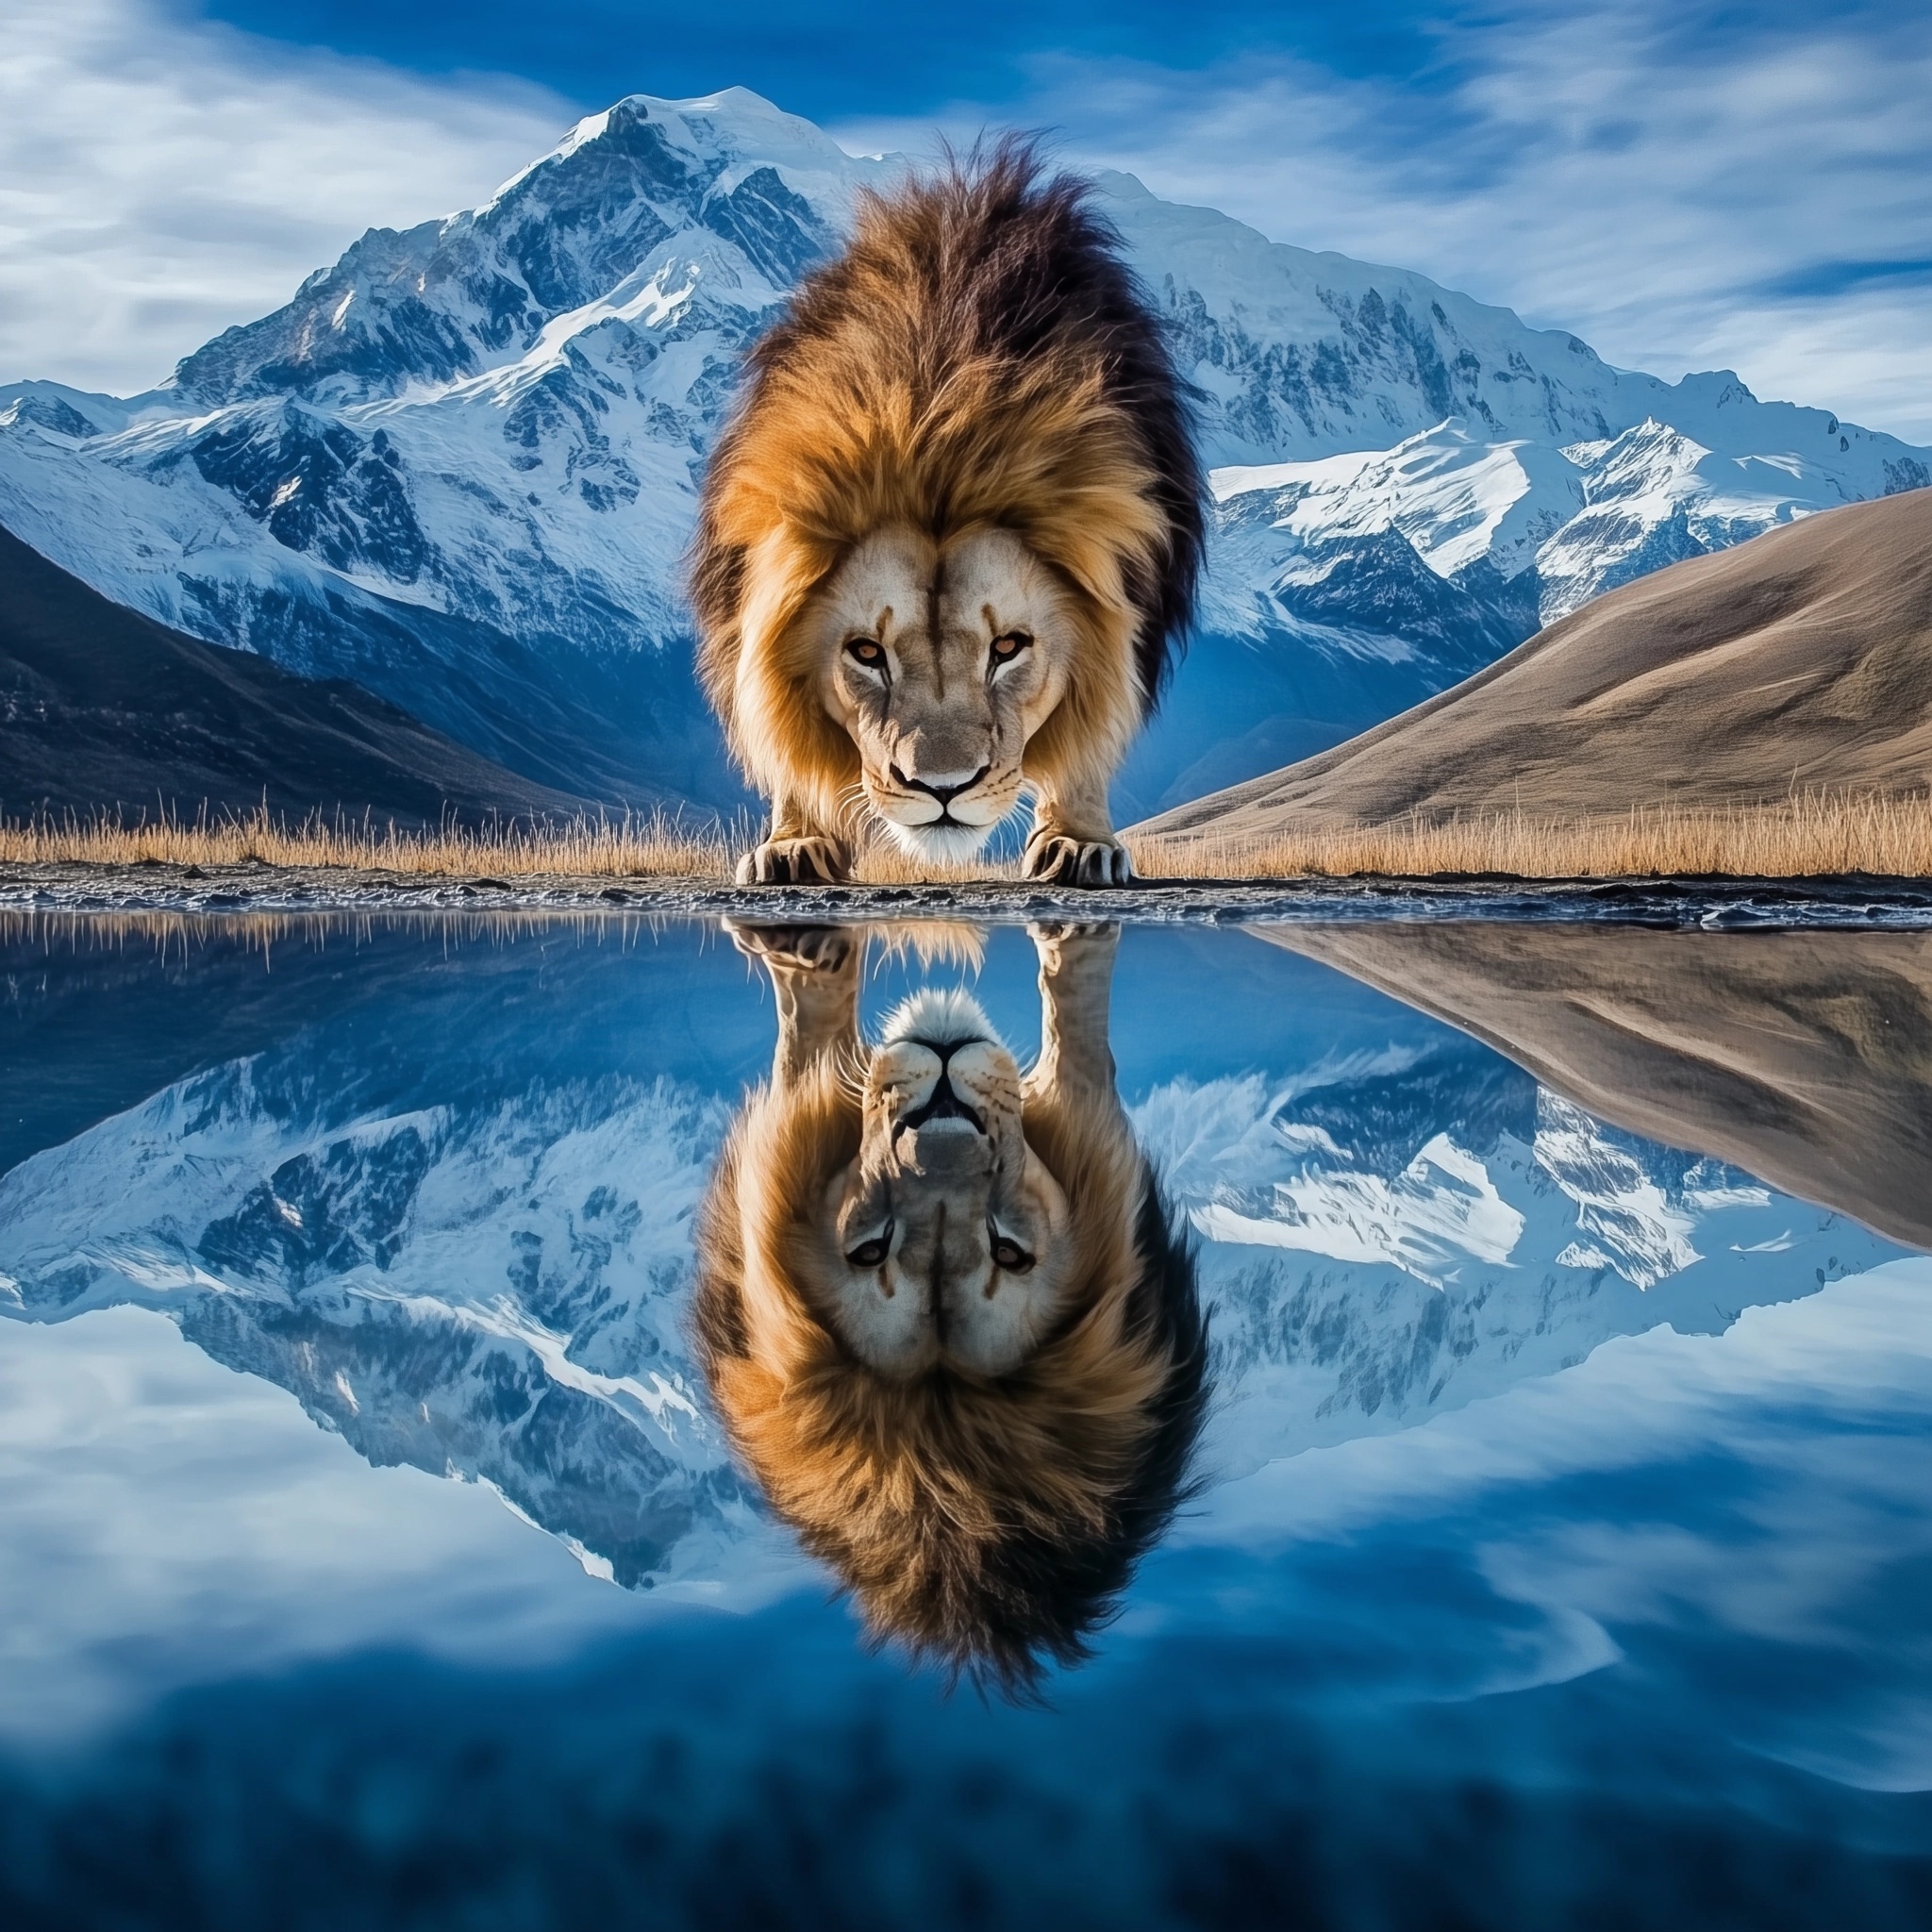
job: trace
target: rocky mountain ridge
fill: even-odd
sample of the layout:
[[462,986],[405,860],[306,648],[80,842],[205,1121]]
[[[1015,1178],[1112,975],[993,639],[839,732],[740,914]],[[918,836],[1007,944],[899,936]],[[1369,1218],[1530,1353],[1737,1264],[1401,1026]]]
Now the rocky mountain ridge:
[[0,816],[20,820],[108,810],[128,816],[244,816],[259,808],[293,821],[338,807],[409,826],[572,814],[575,800],[516,777],[350,683],[297,678],[258,655],[210,646],[108,600],[0,528]]

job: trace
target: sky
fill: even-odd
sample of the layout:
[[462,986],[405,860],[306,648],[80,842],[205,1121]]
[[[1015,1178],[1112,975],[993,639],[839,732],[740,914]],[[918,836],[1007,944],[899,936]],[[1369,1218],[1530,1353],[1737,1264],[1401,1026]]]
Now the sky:
[[969,136],[989,125],[1049,128],[1068,160],[1129,169],[1162,195],[1224,208],[1275,239],[1403,266],[1585,338],[1612,362],[1674,378],[1690,369],[1735,367],[1759,394],[1815,404],[1924,443],[1932,437],[1932,0],[1868,7],[1674,0],[1413,5],[1356,0],[1289,6],[1240,0],[979,0],[955,10],[867,0],[831,8],[785,0],[0,0],[0,381],[37,375],[125,393],[162,380],[175,360],[216,331],[266,311],[370,225],[404,225],[477,202],[583,114],[632,91],[679,97],[743,84],[824,125],[850,149],[931,152],[937,132]]

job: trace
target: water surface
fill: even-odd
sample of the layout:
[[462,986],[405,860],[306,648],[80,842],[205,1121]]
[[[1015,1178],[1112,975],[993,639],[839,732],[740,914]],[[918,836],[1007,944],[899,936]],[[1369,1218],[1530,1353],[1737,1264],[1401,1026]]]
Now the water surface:
[[[1156,1498],[1096,1601],[1083,1662],[1044,1660],[1033,1701],[980,1693],[892,1637],[745,1446],[693,1346],[694,1237],[723,1146],[771,1068],[786,999],[771,943],[616,915],[592,920],[13,919],[0,936],[0,1896],[20,1924],[255,1926],[842,1925],[1916,1925],[1932,1914],[1932,937],[1402,925],[1052,934],[1109,984],[1113,1104],[1181,1241],[1207,1337],[1198,1410],[1175,1422],[1193,1491]],[[1041,1045],[1040,938],[923,925],[849,936],[863,1039],[919,990],[967,987],[1024,1063]]]

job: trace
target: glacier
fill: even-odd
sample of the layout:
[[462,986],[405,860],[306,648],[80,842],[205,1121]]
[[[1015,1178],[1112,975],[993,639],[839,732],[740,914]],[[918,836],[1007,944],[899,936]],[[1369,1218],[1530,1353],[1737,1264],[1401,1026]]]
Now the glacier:
[[[694,688],[678,571],[705,455],[728,402],[740,352],[850,225],[856,196],[902,175],[903,157],[852,157],[813,125],[738,88],[687,102],[635,95],[589,119],[481,206],[404,231],[372,230],[274,313],[206,343],[154,392],[118,399],[38,381],[0,386],[0,524],[107,595],[209,641],[261,652],[298,673],[347,676],[526,775],[592,796],[733,807],[744,799]],[[1162,715],[1122,777],[1120,806],[1129,815],[1306,755],[1447,686],[1606,588],[1833,505],[1932,484],[1932,454],[1817,409],[1760,401],[1728,371],[1666,381],[1607,366],[1583,342],[1404,272],[1281,244],[1214,210],[1178,206],[1111,172],[1097,182],[1194,389],[1216,508],[1201,635]]]

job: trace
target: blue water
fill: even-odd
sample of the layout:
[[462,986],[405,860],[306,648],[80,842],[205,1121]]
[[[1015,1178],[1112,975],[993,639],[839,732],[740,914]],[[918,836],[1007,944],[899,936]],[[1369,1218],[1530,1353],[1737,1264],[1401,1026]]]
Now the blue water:
[[[594,921],[17,920],[0,932],[0,1924],[52,1927],[1028,1926],[1924,1926],[1932,1915],[1932,1281],[1913,1121],[1932,1121],[1932,981],[1910,936],[1814,935],[1786,968],[1774,938],[1599,932],[1588,941],[1678,1020],[1637,1092],[1577,1071],[1628,1020],[1579,993],[1560,1039],[1474,1007],[1439,969],[1399,997],[1253,933],[1129,928],[1119,941],[1109,1028],[1120,1102],[1187,1245],[1207,1323],[1208,1391],[1183,1498],[1080,1662],[1015,1702],[878,1641],[734,1451],[690,1334],[693,1224],[736,1112],[770,1069],[777,1021],[768,974],[717,927]],[[873,938],[859,1000],[869,1033],[913,989],[967,984],[1024,1060],[1041,1033],[1032,940],[918,928]]]

